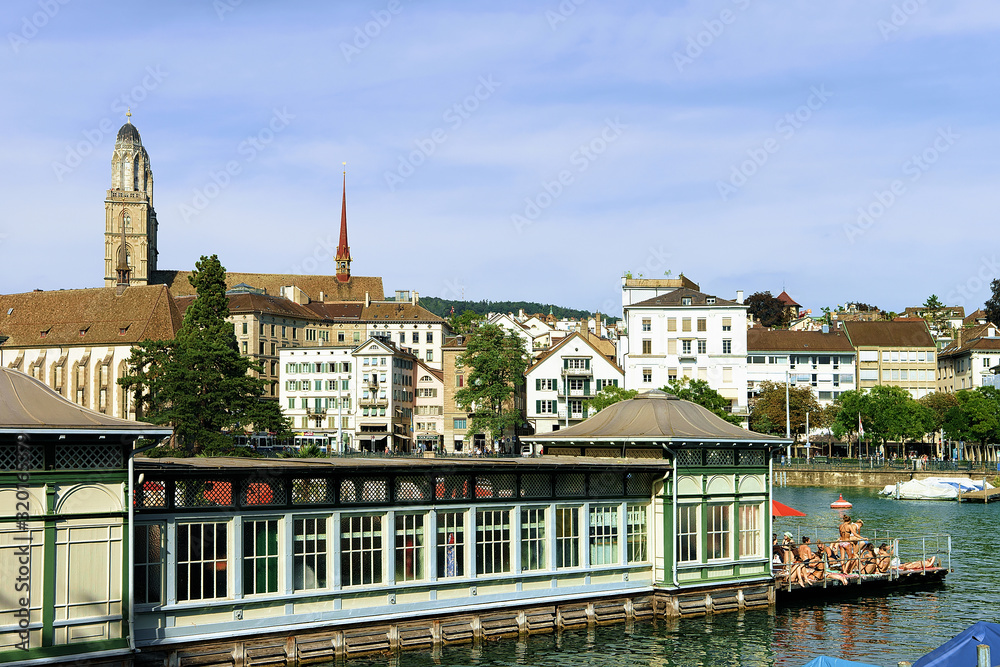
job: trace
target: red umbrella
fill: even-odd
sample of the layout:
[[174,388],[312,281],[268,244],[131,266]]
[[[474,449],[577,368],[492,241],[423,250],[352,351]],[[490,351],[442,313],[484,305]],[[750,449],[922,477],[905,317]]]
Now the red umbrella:
[[795,517],[806,516],[805,513],[788,506],[776,500],[772,499],[772,516],[787,517]]

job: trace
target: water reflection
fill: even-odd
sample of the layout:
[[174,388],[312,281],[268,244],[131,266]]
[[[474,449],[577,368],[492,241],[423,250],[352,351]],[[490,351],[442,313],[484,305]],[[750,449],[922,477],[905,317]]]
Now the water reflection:
[[421,667],[435,665],[443,667],[531,665],[542,667],[689,667],[693,666],[756,667],[771,665],[798,667],[818,655],[830,655],[889,667],[901,660],[915,660],[978,620],[998,621],[994,611],[1000,607],[1000,591],[995,554],[1000,553],[994,528],[998,505],[975,505],[936,501],[895,501],[878,498],[873,491],[853,489],[785,489],[776,489],[776,499],[809,514],[801,519],[777,519],[774,532],[789,530],[827,537],[836,533],[839,515],[828,507],[840,492],[855,505],[850,514],[865,519],[865,535],[896,536],[907,534],[950,533],[953,537],[953,573],[933,589],[829,601],[825,604],[796,603],[770,611],[720,614],[710,617],[621,624],[482,644],[477,647],[457,646],[347,662],[352,667]]

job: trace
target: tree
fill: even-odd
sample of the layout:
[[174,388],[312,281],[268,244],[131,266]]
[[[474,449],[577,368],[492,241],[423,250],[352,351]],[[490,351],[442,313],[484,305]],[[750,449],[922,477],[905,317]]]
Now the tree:
[[900,442],[919,439],[934,428],[934,413],[932,409],[913,399],[909,392],[899,387],[879,385],[865,392],[855,390],[844,392],[838,400],[839,410],[831,427],[832,431],[838,438],[858,432],[859,416],[867,439],[883,445],[887,442]]
[[930,295],[922,306],[923,312],[923,318],[935,333],[940,334],[948,332],[951,328],[949,323],[948,312],[944,304],[938,298],[935,294]]
[[958,407],[959,402],[955,394],[951,393],[938,391],[927,395],[917,400],[923,405],[931,411],[931,431],[935,431],[939,430],[943,427],[946,415],[951,408]]
[[990,286],[992,293],[990,298],[984,303],[984,309],[987,322],[994,323],[1000,322],[1000,279],[993,279]]
[[840,397],[834,403],[837,407],[830,428],[835,437],[841,439],[858,433],[859,416],[863,414],[867,406],[868,398],[866,393],[856,390],[850,390],[842,393]]
[[232,449],[232,434],[243,433],[252,425],[258,430],[275,431],[281,438],[289,434],[288,424],[275,401],[261,401],[267,382],[251,375],[250,371],[262,372],[261,366],[240,355],[233,325],[226,321],[229,311],[224,268],[214,254],[211,258],[202,256],[189,280],[198,295],[186,310],[180,330],[173,341],[143,341],[133,349],[127,374],[119,380],[123,390],[135,392],[137,412],[153,423],[173,426],[175,436],[187,453],[227,453]]
[[454,395],[457,406],[472,414],[468,433],[485,432],[494,440],[521,423],[522,414],[514,405],[514,397],[524,382],[524,373],[527,367],[528,359],[520,338],[515,334],[497,325],[484,325],[473,330],[467,341],[466,350],[458,359],[462,367],[470,369],[465,386]]
[[482,321],[483,316],[478,314],[468,309],[459,315],[453,315],[448,318],[448,322],[454,332],[466,335],[470,334],[475,327]]
[[588,399],[584,402],[590,416],[607,407],[621,401],[633,398],[638,394],[638,391],[633,389],[625,389],[612,385],[608,385],[601,389],[592,399]]
[[710,387],[707,381],[698,379],[691,379],[685,376],[662,387],[662,391],[675,395],[680,399],[690,401],[706,408],[718,416],[736,425],[742,424],[742,418],[726,410],[731,407],[731,401],[725,398],[715,390]]
[[974,390],[961,390],[955,393],[958,405],[949,409],[945,416],[943,427],[948,437],[953,440],[960,440],[985,444],[1000,437],[1000,391],[993,387],[979,387]]
[[749,313],[763,326],[768,327],[783,326],[787,324],[786,310],[783,304],[768,291],[764,292],[757,292],[745,298],[745,304]]
[[[784,435],[786,422],[785,385],[765,380],[761,385],[759,392],[752,404],[750,415],[750,428],[754,431],[776,435]],[[792,434],[805,433],[806,414],[810,412],[810,426],[819,426],[821,409],[811,387],[789,387],[789,418]]]

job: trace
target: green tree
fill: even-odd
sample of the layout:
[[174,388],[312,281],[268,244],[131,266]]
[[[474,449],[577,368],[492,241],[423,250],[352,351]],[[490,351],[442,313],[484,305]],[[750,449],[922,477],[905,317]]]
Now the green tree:
[[[784,436],[785,433],[786,417],[785,385],[769,381],[761,383],[760,389],[752,404],[750,414],[750,429],[758,432]],[[810,412],[810,427],[818,427],[821,416],[821,408],[810,386],[789,387],[789,420],[792,434],[805,434],[806,414]]]
[[460,314],[449,317],[448,322],[453,331],[466,335],[470,334],[477,325],[483,320],[483,316],[478,314],[468,309]]
[[133,392],[137,401],[137,412],[153,423],[173,426],[175,436],[187,453],[231,453],[233,434],[244,433],[252,426],[257,430],[275,431],[281,438],[289,435],[288,425],[276,402],[262,400],[267,381],[251,375],[250,371],[262,372],[262,367],[239,354],[233,325],[226,321],[229,311],[224,269],[217,256],[201,257],[189,279],[198,295],[186,310],[180,330],[173,341],[144,341],[133,349],[127,374],[119,380],[123,390]]
[[961,390],[955,393],[958,405],[949,409],[945,416],[943,428],[950,439],[986,444],[991,440],[1000,439],[1000,391],[993,387],[980,387],[973,390]]
[[931,411],[932,427],[929,432],[938,430],[943,427],[946,415],[950,409],[959,405],[956,395],[952,393],[938,391],[927,395],[917,400],[923,405]]
[[638,391],[633,389],[625,389],[615,386],[610,385],[605,387],[592,398],[583,402],[588,409],[588,413],[592,415],[607,407],[621,401],[633,398],[638,394]]
[[748,313],[753,315],[757,322],[766,327],[781,327],[787,324],[787,314],[782,303],[768,291],[753,293],[744,300]]
[[708,381],[697,379],[691,379],[685,376],[662,387],[662,391],[675,395],[680,399],[690,401],[706,408],[725,420],[737,425],[742,424],[742,418],[731,413],[727,408],[731,408],[731,402],[709,386]]
[[923,312],[923,318],[932,330],[939,334],[949,332],[951,328],[949,324],[948,311],[944,305],[935,294],[931,294],[927,299],[922,306]]
[[464,387],[454,394],[457,406],[473,415],[467,433],[486,433],[491,439],[500,437],[520,424],[523,418],[520,410],[515,407],[514,400],[516,394],[524,383],[524,374],[529,359],[517,335],[497,325],[484,325],[473,330],[466,343],[466,351],[458,358],[461,366],[470,370]]
[[1000,279],[993,279],[990,285],[991,289],[991,295],[984,305],[984,311],[987,322],[994,323],[1000,323]]

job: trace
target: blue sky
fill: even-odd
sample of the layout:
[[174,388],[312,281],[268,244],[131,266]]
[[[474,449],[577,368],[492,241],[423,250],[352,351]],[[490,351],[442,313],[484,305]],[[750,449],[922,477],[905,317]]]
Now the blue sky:
[[620,313],[620,276],[626,271],[650,277],[682,272],[719,297],[783,288],[811,309],[858,299],[893,311],[921,303],[931,293],[970,310],[982,305],[1000,268],[996,246],[1000,141],[1000,5],[993,0],[846,0],[839,2],[740,0],[599,3],[592,0],[505,3],[188,1],[119,3],[76,0],[10,0],[0,5],[0,80],[4,93],[0,111],[0,255],[3,292],[98,286],[103,278],[103,203],[115,134],[130,104],[154,173],[161,268],[190,269],[201,254],[217,253],[231,271],[334,273],[326,248],[338,233],[342,162],[348,162],[348,210],[354,274],[383,276],[387,291],[404,288],[447,298],[532,300]]

